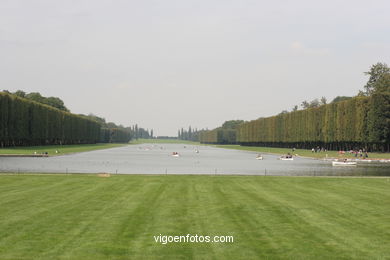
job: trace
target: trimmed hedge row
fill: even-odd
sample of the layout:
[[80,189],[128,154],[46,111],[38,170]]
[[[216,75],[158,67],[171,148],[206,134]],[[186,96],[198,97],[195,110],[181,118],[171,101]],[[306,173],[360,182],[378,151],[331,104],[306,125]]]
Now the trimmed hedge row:
[[95,143],[99,141],[100,137],[100,131],[101,127],[98,123],[70,113],[62,111],[52,107],[12,95],[4,92],[0,92],[0,147],[15,146],[43,145],[56,144],[72,144]]
[[242,145],[257,146],[290,147],[309,149],[319,147],[331,150],[344,150],[365,148],[369,150],[382,151],[390,151],[390,93],[382,93],[368,97],[357,97],[344,101],[332,103],[315,108],[311,108],[255,120],[241,124],[237,128],[236,135],[227,131],[234,131],[221,128],[202,132],[199,141],[203,143],[219,144],[230,143],[237,143]]
[[327,149],[338,150],[354,149],[364,147],[371,150],[380,150],[384,151],[389,149],[389,144],[380,140],[369,140],[371,130],[368,126],[368,118],[369,112],[372,106],[372,98],[368,97],[356,97],[352,99],[321,106],[317,108],[312,108],[260,119],[248,122],[239,126],[237,134],[237,142],[243,145],[265,146],[288,147],[304,148],[308,149],[319,146]]
[[126,143],[130,141],[131,137],[130,133],[124,130],[116,128],[103,128],[102,127],[101,132],[100,142],[107,143]]
[[199,135],[199,140],[201,143],[216,144],[235,144],[236,142],[236,134],[237,134],[236,130],[231,129],[227,129],[217,128],[218,129],[211,130],[201,131]]

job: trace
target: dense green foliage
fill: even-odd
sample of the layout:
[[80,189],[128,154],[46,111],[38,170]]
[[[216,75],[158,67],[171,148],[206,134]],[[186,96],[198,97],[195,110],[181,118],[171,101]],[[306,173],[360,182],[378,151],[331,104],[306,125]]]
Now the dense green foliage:
[[201,133],[200,142],[205,143],[224,144],[237,142],[242,145],[284,147],[291,147],[308,149],[319,147],[330,150],[366,149],[372,151],[390,151],[390,70],[386,64],[376,63],[366,75],[370,76],[369,80],[365,87],[365,92],[360,92],[358,96],[352,97],[337,96],[329,105],[324,97],[320,101],[316,99],[311,102],[303,101],[302,106],[305,110],[298,110],[296,105],[292,112],[284,111],[278,115],[266,118],[262,118],[238,125],[236,138],[234,133],[230,133],[223,127]]
[[102,127],[101,132],[100,142],[105,143],[126,143],[130,141],[131,140],[131,136],[129,132],[123,129],[117,128],[103,128]]
[[213,130],[201,131],[199,136],[199,140],[201,143],[216,144],[232,144],[236,143],[237,139],[237,131],[236,129],[245,121],[241,120],[228,120],[230,121],[225,121],[222,127],[217,128]]
[[[0,231],[0,259],[70,259],[74,260],[123,259],[314,259],[390,259],[390,207],[389,183],[386,178],[307,178],[244,176],[115,176],[108,178],[101,178],[91,175],[34,175],[1,175],[0,180]],[[165,245],[155,242],[154,236],[165,235],[185,235],[234,236],[234,243],[169,243]]]
[[242,124],[239,128],[237,141],[242,144],[265,146],[288,146],[300,148],[308,148],[319,145],[324,146],[329,149],[342,149],[346,144],[363,143],[367,142],[367,125],[365,124],[369,106],[369,98],[363,97],[358,97],[347,101],[343,101],[321,106],[317,108],[312,108],[266,118],[263,118]]
[[[387,65],[386,63],[377,63],[373,65],[372,65],[370,69],[370,71],[364,73],[369,76],[369,80],[368,81],[364,87],[365,91],[363,93],[366,95],[371,95],[379,91],[381,91],[380,90],[378,86],[378,81],[383,80],[383,76],[385,75],[389,75],[390,73],[390,69]],[[388,85],[387,86],[388,89],[390,86]]]
[[344,96],[338,96],[334,98],[331,103],[333,103],[347,100],[352,99],[352,97]]
[[199,141],[199,137],[201,132],[205,130],[201,129],[203,130],[193,129],[189,126],[188,130],[181,128],[181,130],[178,130],[178,135],[177,139],[182,140],[191,141],[195,142]]
[[101,133],[100,142],[107,143],[122,143],[130,141],[132,139],[144,138],[146,139],[153,138],[153,129],[150,130],[139,127],[137,124],[131,127],[125,127],[121,125],[118,125],[112,122],[106,122],[106,120],[93,114],[87,115],[80,115],[90,119],[100,124],[102,128]]
[[[64,103],[60,98],[56,97],[45,97],[43,96],[38,92],[25,93],[24,91],[20,90],[17,91],[13,93],[13,94],[19,97],[25,98],[33,101],[51,106],[61,110],[69,112],[69,111],[64,104]],[[7,92],[9,91],[4,91]]]
[[4,92],[0,92],[0,147],[9,146],[47,145],[50,144],[71,144],[94,143],[98,142],[100,137],[100,125],[95,122],[73,114],[45,105],[9,94]]

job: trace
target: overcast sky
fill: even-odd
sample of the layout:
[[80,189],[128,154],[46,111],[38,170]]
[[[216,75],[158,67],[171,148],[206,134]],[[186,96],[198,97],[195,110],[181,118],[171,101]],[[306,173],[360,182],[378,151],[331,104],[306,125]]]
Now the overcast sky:
[[330,0],[326,1],[306,0],[275,0],[271,1],[227,0],[66,0],[0,0],[0,89],[7,89],[13,92],[19,89],[29,92],[40,92],[43,96],[59,96],[73,113],[93,113],[115,123],[127,126],[137,123],[141,127],[154,129],[155,135],[176,135],[179,128],[188,126],[211,129],[221,125],[225,120],[238,119],[251,120],[260,117],[273,115],[299,104],[304,100],[325,97],[330,100],[339,95],[355,96],[368,80],[364,73],[375,62],[390,63],[390,0]]

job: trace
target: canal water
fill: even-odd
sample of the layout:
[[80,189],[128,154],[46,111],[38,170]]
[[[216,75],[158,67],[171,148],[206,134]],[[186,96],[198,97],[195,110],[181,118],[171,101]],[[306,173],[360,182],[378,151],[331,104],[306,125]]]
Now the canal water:
[[[197,146],[181,144],[142,144],[88,152],[44,158],[14,157],[0,157],[0,172],[33,172],[56,173],[85,173],[138,174],[208,174],[217,175],[224,174],[247,175],[273,175],[296,176],[390,176],[390,163],[362,163],[358,162],[357,166],[332,166],[331,161],[326,161],[295,157],[293,161],[286,161],[278,160],[279,156],[270,154],[262,154],[265,160],[256,160],[257,153],[252,152],[226,149],[209,146]],[[172,156],[172,152],[177,152],[179,157]]]

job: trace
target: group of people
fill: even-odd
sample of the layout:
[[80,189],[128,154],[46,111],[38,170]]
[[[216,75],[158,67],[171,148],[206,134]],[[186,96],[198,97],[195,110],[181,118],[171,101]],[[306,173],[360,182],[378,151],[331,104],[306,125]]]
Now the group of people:
[[360,150],[350,151],[350,153],[354,154],[355,157],[361,157],[368,158],[368,154],[366,150],[364,149],[358,149]]
[[316,148],[312,148],[311,152],[312,150],[312,153],[326,152],[328,150],[322,147],[320,148],[318,145]]
[[[347,153],[352,154],[354,155],[354,157],[368,158],[368,153],[366,149],[361,149],[357,150],[351,150]],[[345,152],[345,151],[340,150],[338,153],[341,155],[346,153]]]

